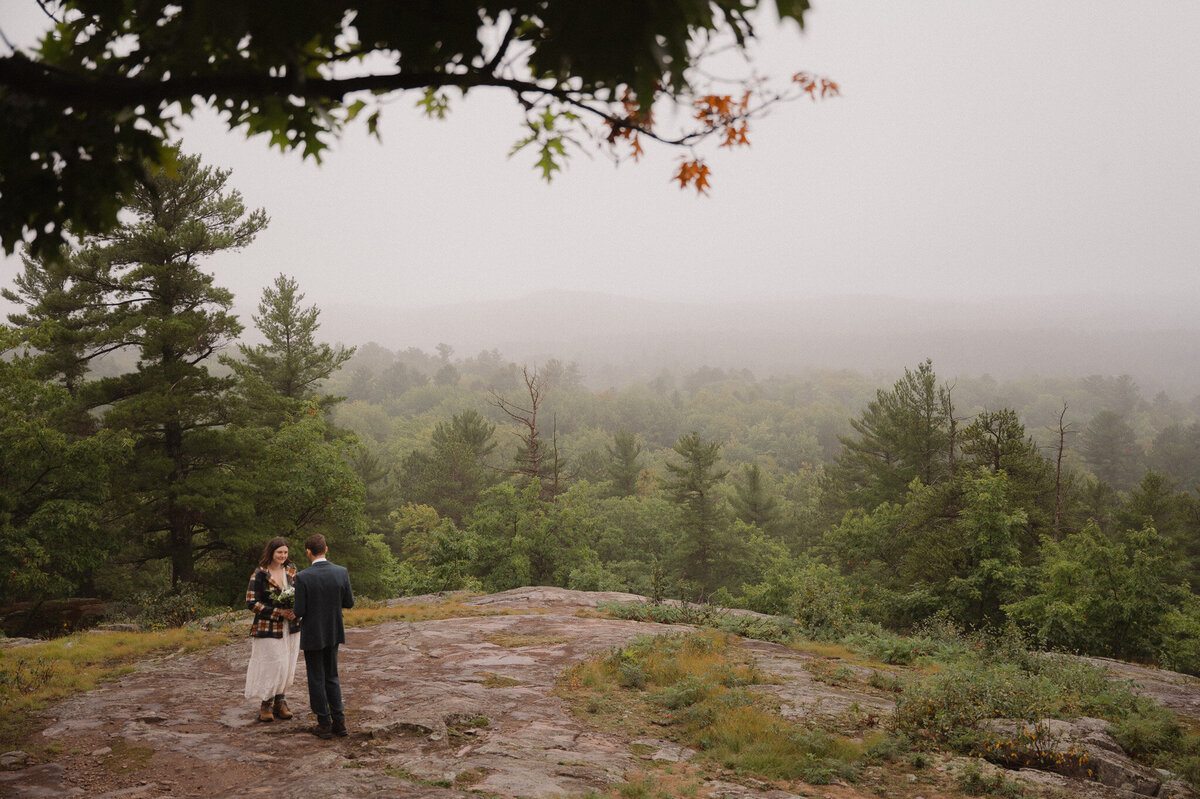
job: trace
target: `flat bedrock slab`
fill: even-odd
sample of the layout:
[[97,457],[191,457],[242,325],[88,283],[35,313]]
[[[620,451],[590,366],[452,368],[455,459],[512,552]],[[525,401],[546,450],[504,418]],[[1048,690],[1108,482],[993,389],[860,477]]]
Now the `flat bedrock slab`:
[[[45,712],[43,738],[57,743],[56,762],[25,765],[16,757],[0,777],[0,796],[53,799],[78,796],[269,797],[273,799],[319,799],[330,796],[432,798],[486,795],[514,797],[579,796],[617,784],[654,761],[685,762],[696,755],[692,750],[653,737],[653,731],[628,738],[593,731],[574,718],[555,690],[560,675],[570,665],[641,635],[691,631],[690,627],[596,618],[587,614],[603,601],[642,601],[635,595],[535,587],[464,599],[465,604],[509,613],[349,629],[339,658],[350,736],[323,742],[312,735],[302,658],[288,700],[296,719],[265,724],[256,721],[257,703],[242,698],[250,642],[248,638],[200,654],[147,661],[119,680],[63,702]],[[825,685],[803,667],[813,656],[761,641],[742,641],[761,669],[781,678],[781,684],[755,687],[779,695],[783,714],[799,719],[857,711],[886,718],[894,706],[888,694]],[[714,780],[706,783],[707,796],[786,798],[782,792]],[[1179,707],[1190,707],[1192,685],[1177,685],[1162,677]],[[862,797],[855,787],[824,786],[823,796]],[[1063,779],[1064,791],[1080,796],[1079,784]],[[435,596],[401,601],[434,601]]]

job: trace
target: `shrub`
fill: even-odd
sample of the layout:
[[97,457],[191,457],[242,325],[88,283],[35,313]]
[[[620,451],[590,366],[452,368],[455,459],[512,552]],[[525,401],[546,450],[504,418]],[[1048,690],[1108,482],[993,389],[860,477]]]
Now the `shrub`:
[[1057,687],[1048,680],[1025,672],[1009,664],[995,665],[969,664],[952,667],[945,671],[910,683],[898,698],[895,717],[897,731],[916,740],[924,738],[960,751],[973,751],[978,743],[977,725],[983,719],[999,717],[1030,721],[1056,715],[1055,709],[1058,702]]
[[182,626],[219,611],[215,608],[207,607],[202,603],[195,587],[188,583],[179,583],[177,585],[156,591],[145,592],[135,595],[126,607],[126,614],[130,620],[145,629],[155,630]]
[[792,617],[807,637],[826,640],[839,638],[863,619],[858,596],[843,577],[826,565],[804,558],[774,565],[760,583],[742,586],[744,606],[757,612],[773,615],[786,615]]
[[33,693],[49,683],[54,678],[57,667],[56,662],[41,656],[30,659],[0,658],[0,706],[6,705],[13,696]]
[[1025,796],[1025,791],[1020,784],[1007,778],[1001,773],[995,773],[988,776],[983,775],[978,766],[971,764],[960,773],[957,780],[960,788],[966,793],[973,796],[988,795],[1006,797],[1017,799]]
[[1152,708],[1145,708],[1143,712],[1130,715],[1116,722],[1109,731],[1126,752],[1132,757],[1143,760],[1165,752],[1173,752],[1179,749],[1183,741],[1183,730],[1175,714],[1156,706]]

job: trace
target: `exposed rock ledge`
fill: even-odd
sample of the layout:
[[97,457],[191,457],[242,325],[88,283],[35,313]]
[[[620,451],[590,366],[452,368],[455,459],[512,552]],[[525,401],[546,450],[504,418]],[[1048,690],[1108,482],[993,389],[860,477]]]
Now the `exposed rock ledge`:
[[[150,660],[119,681],[68,700],[46,712],[44,737],[58,742],[56,761],[22,767],[20,753],[5,755],[8,771],[0,772],[0,796],[26,797],[261,796],[277,799],[347,796],[354,797],[578,796],[613,785],[652,760],[685,761],[694,753],[647,733],[630,740],[599,734],[577,722],[553,691],[557,677],[570,664],[641,634],[669,631],[669,626],[575,615],[606,600],[629,601],[639,596],[535,587],[470,599],[465,604],[514,613],[349,629],[340,662],[351,736],[323,742],[310,735],[303,660],[288,700],[298,717],[290,722],[257,723],[252,702],[241,697],[250,644],[248,638],[198,655]],[[886,696],[823,685],[802,667],[808,656],[770,643],[744,641],[763,669],[781,677],[781,684],[762,688],[778,692],[786,715],[838,714],[852,707],[884,718],[893,708]],[[783,798],[792,794],[713,780],[706,784],[708,796]],[[1078,796],[1100,796],[1095,787],[1057,776],[1054,788]],[[828,786],[807,794],[844,798],[869,796],[851,786]],[[1191,710],[1200,692],[1178,691],[1175,702]],[[517,635],[533,645],[505,647],[489,641]]]

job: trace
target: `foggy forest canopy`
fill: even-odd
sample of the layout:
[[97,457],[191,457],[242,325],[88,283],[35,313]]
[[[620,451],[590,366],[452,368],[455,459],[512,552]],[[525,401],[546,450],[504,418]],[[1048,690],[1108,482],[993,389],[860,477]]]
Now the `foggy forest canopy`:
[[351,568],[357,592],[376,599],[449,590],[493,591],[538,584],[699,600],[794,617],[815,637],[871,624],[902,630],[935,617],[975,630],[1017,625],[1040,646],[1151,662],[1200,674],[1200,397],[1143,391],[1128,374],[995,379],[942,373],[931,360],[893,364],[885,381],[840,369],[758,377],[749,368],[676,367],[596,388],[577,362],[555,357],[517,364],[501,351],[331,346],[297,282],[283,274],[265,289],[248,321],[232,313],[235,298],[202,268],[205,255],[247,247],[266,223],[262,212],[246,210],[225,173],[183,156],[178,172],[126,197],[125,219],[112,233],[83,240],[63,261],[24,259],[25,268],[4,296],[18,307],[0,333],[0,557],[11,566],[0,578],[0,600],[6,603],[85,595],[128,604],[178,607],[191,614],[240,603],[247,577],[268,538],[287,535],[294,550],[312,532],[328,536],[333,558]]

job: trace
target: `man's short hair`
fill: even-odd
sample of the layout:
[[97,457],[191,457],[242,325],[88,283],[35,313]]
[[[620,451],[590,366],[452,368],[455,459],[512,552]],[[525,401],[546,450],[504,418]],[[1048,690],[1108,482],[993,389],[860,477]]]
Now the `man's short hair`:
[[317,556],[322,555],[327,551],[327,545],[325,537],[321,534],[314,534],[306,539],[305,545],[306,550]]

